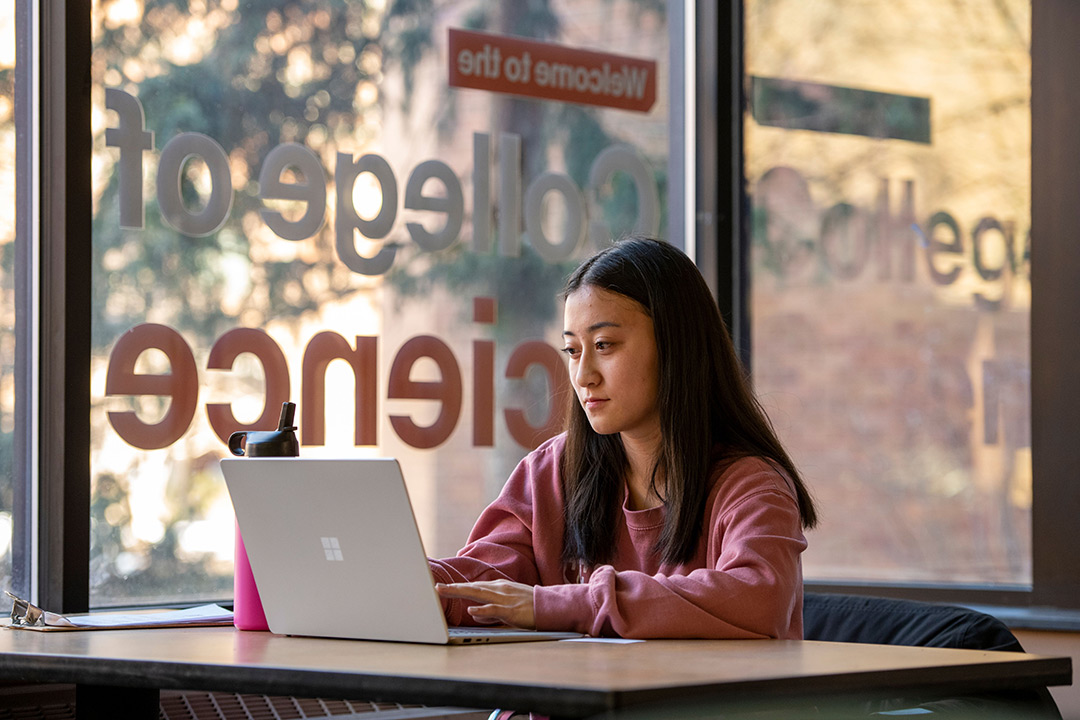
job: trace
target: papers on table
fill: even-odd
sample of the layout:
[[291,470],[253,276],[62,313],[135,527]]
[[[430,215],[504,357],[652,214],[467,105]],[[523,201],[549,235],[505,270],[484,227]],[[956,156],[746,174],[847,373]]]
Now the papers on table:
[[12,600],[13,604],[9,628],[43,631],[122,629],[220,625],[232,625],[234,613],[218,605],[211,604],[180,610],[149,612],[105,612],[64,616],[43,610],[5,591]]

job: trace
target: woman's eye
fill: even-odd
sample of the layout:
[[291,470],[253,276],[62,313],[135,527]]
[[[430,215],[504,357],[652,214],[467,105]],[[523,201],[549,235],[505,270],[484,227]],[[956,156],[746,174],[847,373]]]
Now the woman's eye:
[[602,351],[607,349],[611,347],[611,343],[606,341],[596,341],[594,345],[597,351]]
[[579,351],[575,348],[571,347],[564,347],[562,350],[563,353],[572,358],[577,356]]

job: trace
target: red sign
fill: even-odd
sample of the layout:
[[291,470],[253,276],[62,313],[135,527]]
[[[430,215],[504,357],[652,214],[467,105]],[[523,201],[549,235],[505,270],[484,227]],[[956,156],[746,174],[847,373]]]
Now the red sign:
[[656,101],[656,61],[584,50],[510,36],[449,29],[449,85],[560,101],[648,112]]

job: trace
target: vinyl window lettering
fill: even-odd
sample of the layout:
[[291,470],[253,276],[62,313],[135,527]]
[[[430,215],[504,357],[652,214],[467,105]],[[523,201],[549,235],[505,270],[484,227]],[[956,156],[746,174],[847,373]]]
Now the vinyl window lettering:
[[560,428],[566,367],[557,351],[562,312],[556,297],[569,270],[595,247],[634,229],[659,234],[666,228],[667,102],[664,83],[669,34],[663,5],[638,2],[345,2],[102,0],[95,5],[92,428],[92,605],[228,597],[232,588],[233,517],[218,466],[231,431],[274,427],[283,401],[297,402],[301,456],[400,458],[429,555],[452,555],[521,456]]
[[753,374],[759,394],[826,513],[805,558],[808,579],[949,585],[979,584],[1022,589],[1032,583],[1031,503],[1032,499],[1030,321],[1031,295],[1031,3],[967,1],[954,3],[747,2],[746,7],[746,62],[749,109],[745,118],[746,174],[750,194]]

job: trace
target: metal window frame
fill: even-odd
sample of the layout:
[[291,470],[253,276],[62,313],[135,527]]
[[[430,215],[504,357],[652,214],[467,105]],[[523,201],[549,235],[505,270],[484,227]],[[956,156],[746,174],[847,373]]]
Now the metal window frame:
[[1080,5],[1070,0],[1033,0],[1032,63],[1032,235],[1039,239],[1032,258],[1031,358],[1033,471],[1035,482],[1033,497],[1033,563],[1035,604],[1080,609],[1080,549],[1076,545],[1074,528],[1080,515],[1080,490],[1074,479],[1080,465],[1080,446],[1072,436],[1080,427],[1080,376],[1072,369],[1080,353],[1080,334],[1076,331],[1080,313],[1080,257],[1073,242],[1080,223],[1080,204],[1073,195],[1080,186],[1080,123],[1080,97],[1069,69],[1080,63],[1080,48],[1075,39],[1080,27]]
[[[37,48],[38,65],[28,67],[27,90],[38,93],[38,116],[27,123],[26,132],[39,134],[31,157],[22,156],[19,167],[32,182],[29,191],[37,194],[38,204],[19,204],[20,210],[34,212],[19,229],[38,223],[37,246],[28,250],[39,253],[37,307],[39,325],[32,330],[39,348],[34,389],[38,398],[36,457],[26,481],[31,487],[35,471],[37,500],[36,567],[32,569],[36,600],[51,610],[67,613],[89,610],[90,506],[90,394],[91,168],[92,141],[90,117],[91,0],[50,0],[46,2],[20,2],[17,8],[22,28],[32,29],[27,45]],[[36,163],[36,174],[27,163]]]

